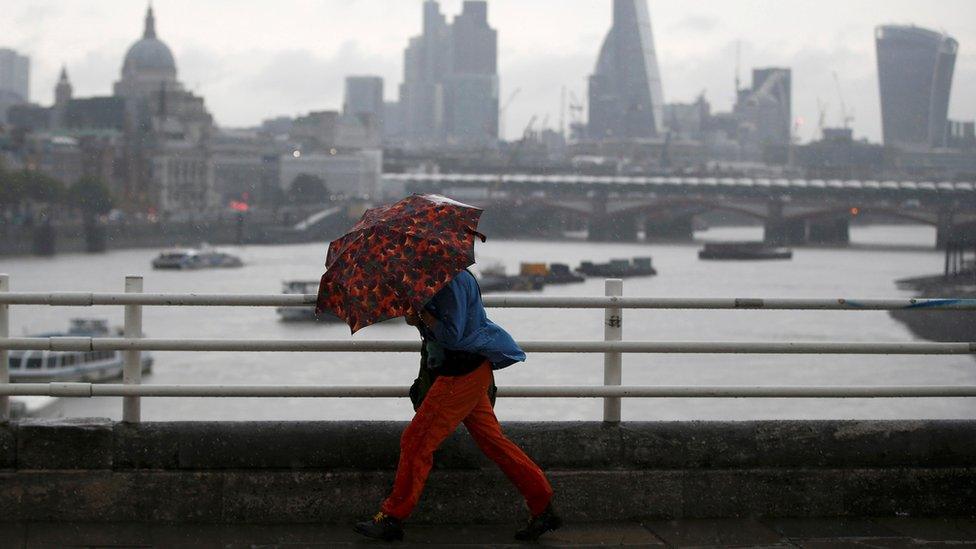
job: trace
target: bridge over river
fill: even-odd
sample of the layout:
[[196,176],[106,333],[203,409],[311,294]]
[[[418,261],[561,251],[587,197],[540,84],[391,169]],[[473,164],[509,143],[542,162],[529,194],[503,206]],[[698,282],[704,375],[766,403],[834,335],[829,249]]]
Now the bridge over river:
[[586,230],[591,240],[635,241],[642,232],[645,240],[691,239],[696,217],[711,212],[727,212],[754,219],[764,226],[764,240],[771,245],[844,244],[849,241],[849,225],[856,217],[889,218],[936,227],[936,246],[941,248],[953,236],[976,231],[976,182],[939,182],[730,178],[491,174],[383,174],[385,185],[403,185],[406,191],[442,193],[487,208],[482,222],[492,233],[553,234],[568,230]]

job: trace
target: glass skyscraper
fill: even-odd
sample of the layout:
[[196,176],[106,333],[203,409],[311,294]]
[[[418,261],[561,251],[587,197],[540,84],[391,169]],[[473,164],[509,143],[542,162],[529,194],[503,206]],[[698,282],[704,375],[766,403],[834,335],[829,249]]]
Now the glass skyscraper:
[[646,0],[613,0],[613,24],[603,43],[594,74],[589,78],[589,113],[588,136],[594,139],[628,139],[654,137],[662,131],[663,98],[661,79],[656,56]]
[[952,78],[958,46],[957,41],[947,35],[919,27],[890,25],[878,27],[875,32],[884,144],[898,148],[919,150],[945,146],[948,108]]

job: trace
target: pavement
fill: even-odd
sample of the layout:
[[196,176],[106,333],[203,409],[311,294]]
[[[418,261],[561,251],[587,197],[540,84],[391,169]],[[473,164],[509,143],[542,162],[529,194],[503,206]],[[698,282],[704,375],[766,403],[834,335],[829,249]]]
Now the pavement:
[[[536,543],[515,542],[512,535],[518,525],[407,525],[405,541],[388,544],[400,548],[427,546],[458,547],[588,547],[611,546],[647,547],[792,547],[821,549],[834,548],[976,547],[976,519],[970,518],[838,518],[700,519],[629,521],[567,524],[562,529],[547,534]],[[47,548],[230,548],[379,547],[387,544],[362,538],[351,531],[350,525],[267,524],[214,525],[186,524],[36,522],[0,522],[0,549]]]

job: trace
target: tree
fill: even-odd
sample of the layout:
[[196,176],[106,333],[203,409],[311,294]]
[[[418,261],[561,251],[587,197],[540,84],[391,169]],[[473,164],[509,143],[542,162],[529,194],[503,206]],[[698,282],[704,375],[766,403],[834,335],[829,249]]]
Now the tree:
[[83,212],[86,224],[95,218],[94,217],[108,213],[114,207],[114,201],[108,188],[101,180],[93,177],[84,177],[68,190],[68,205],[77,208]]
[[329,201],[329,194],[327,188],[323,179],[314,175],[304,174],[300,174],[293,180],[289,190],[289,198],[296,203],[320,203]]
[[0,205],[8,206],[17,204],[23,200],[23,190],[18,177],[12,172],[6,171],[1,163],[0,165]]
[[17,174],[21,179],[26,192],[26,197],[35,201],[45,203],[52,204],[62,202],[65,196],[65,186],[61,181],[36,170],[26,170]]

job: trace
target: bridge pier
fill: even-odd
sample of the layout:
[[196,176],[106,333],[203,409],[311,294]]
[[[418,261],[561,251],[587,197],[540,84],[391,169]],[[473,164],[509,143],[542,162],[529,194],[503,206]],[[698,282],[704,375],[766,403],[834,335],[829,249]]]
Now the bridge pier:
[[693,215],[673,218],[647,218],[644,222],[644,230],[645,240],[652,241],[693,241]]
[[810,219],[806,221],[807,229],[807,234],[806,243],[811,244],[849,244],[850,240],[849,233],[850,222],[849,217],[835,217],[823,219]]
[[948,209],[941,209],[938,214],[936,229],[936,249],[942,250],[946,249],[949,241],[953,238],[955,230],[953,222],[953,212]]
[[33,234],[32,251],[34,255],[43,256],[53,256],[56,251],[56,233],[54,227],[48,222],[46,222],[33,228]]
[[767,245],[776,246],[795,246],[809,244],[846,244],[850,243],[849,228],[849,219],[844,216],[824,219],[769,219],[764,226],[764,241]]
[[768,219],[764,225],[764,243],[771,246],[788,246],[806,243],[806,223],[802,220],[798,220]]
[[588,227],[588,240],[593,241],[606,241],[633,242],[638,240],[637,227],[637,223],[635,218],[631,216],[617,217],[611,215],[591,216]]
[[100,253],[106,251],[106,238],[107,240],[106,228],[102,225],[97,224],[93,222],[87,222],[84,224],[85,246],[85,251],[89,253]]

